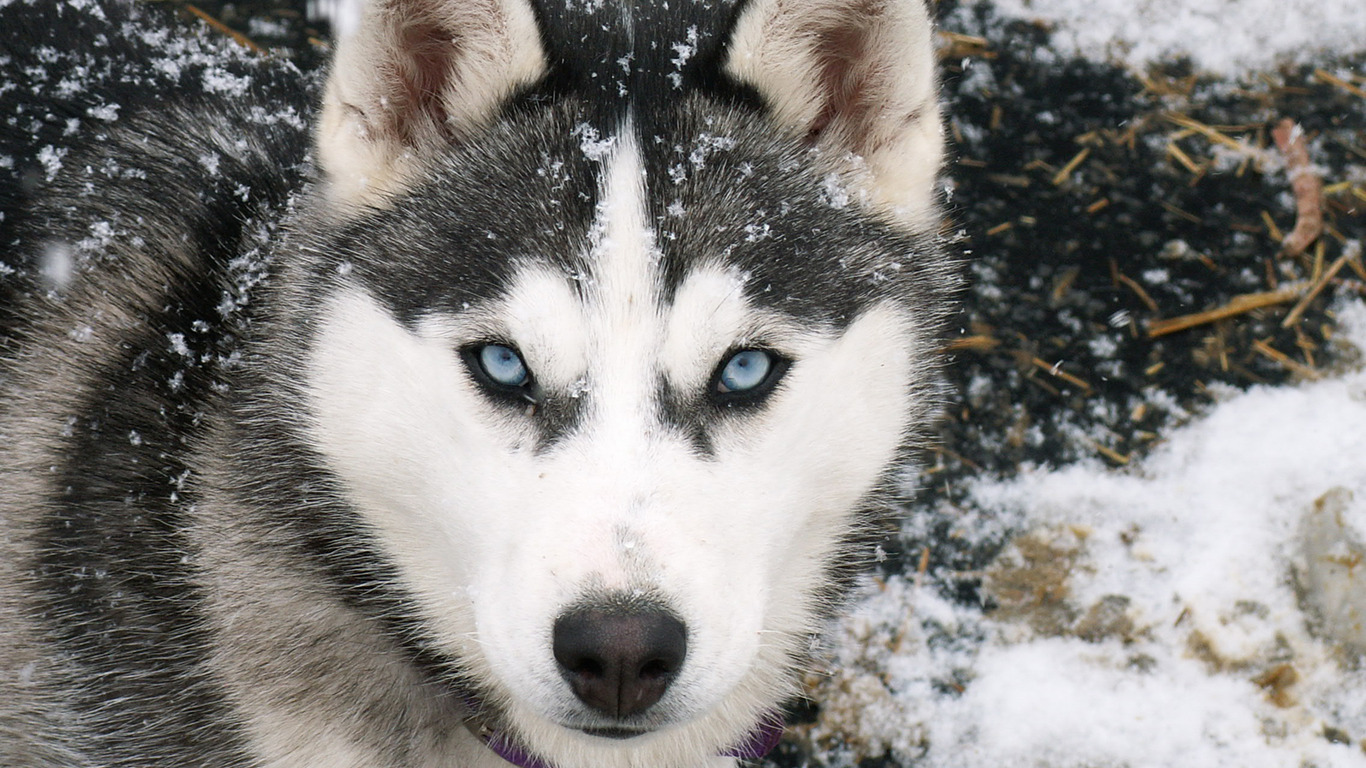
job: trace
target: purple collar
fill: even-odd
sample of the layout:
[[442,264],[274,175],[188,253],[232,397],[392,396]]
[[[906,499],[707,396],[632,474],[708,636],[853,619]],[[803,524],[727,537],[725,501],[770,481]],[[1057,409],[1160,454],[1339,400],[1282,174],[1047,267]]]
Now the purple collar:
[[[768,754],[780,740],[784,730],[783,718],[777,713],[769,713],[741,743],[723,752],[721,756],[748,759],[758,759]],[[501,732],[493,731],[486,726],[481,725],[470,728],[493,751],[507,762],[520,768],[554,768],[550,764],[529,753]]]

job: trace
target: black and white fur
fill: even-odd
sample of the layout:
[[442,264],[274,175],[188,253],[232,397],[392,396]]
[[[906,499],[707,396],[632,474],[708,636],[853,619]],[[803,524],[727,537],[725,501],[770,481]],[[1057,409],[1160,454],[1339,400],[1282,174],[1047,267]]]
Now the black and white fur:
[[[0,270],[0,764],[8,766],[505,767],[474,732],[485,728],[556,768],[694,768],[735,764],[725,753],[793,695],[821,627],[876,544],[935,406],[935,351],[955,276],[939,242],[935,182],[942,152],[929,20],[920,0],[376,0],[338,50],[314,117],[312,84],[289,66],[198,42],[189,55],[144,10],[111,3],[17,0],[0,9],[6,180]],[[609,662],[624,656],[659,663],[610,691],[568,655],[575,642]],[[736,392],[726,366],[748,350],[771,366],[760,385]],[[529,376],[514,386],[491,375],[481,354],[493,347],[512,351]],[[95,90],[60,88],[58,65]]]

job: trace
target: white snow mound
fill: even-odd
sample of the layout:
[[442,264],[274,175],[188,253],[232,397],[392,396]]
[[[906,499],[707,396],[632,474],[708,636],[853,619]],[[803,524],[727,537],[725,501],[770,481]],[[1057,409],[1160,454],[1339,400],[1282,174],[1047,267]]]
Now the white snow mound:
[[[819,694],[831,701],[812,735],[824,745],[835,744],[837,765],[888,749],[904,762],[935,768],[1038,766],[1053,768],[1266,766],[1366,767],[1366,554],[1362,534],[1366,512],[1366,369],[1358,368],[1319,381],[1233,393],[1206,415],[1176,431],[1138,466],[1123,471],[1093,464],[1030,471],[1006,482],[980,482],[970,492],[976,506],[1024,531],[982,575],[997,609],[985,612],[947,602],[933,590],[898,579],[880,585],[843,626],[833,677]],[[1339,309],[1339,338],[1366,350],[1366,302]]]
[[995,0],[995,6],[1003,16],[1042,21],[1055,29],[1053,45],[1061,52],[1079,55],[1095,60],[1116,60],[1140,69],[1156,61],[1186,56],[1200,69],[1226,77],[1242,71],[1266,71],[1280,63],[1312,61],[1325,55],[1341,55],[1366,51],[1366,2],[1359,0],[1123,0],[1107,2],[1088,0]]

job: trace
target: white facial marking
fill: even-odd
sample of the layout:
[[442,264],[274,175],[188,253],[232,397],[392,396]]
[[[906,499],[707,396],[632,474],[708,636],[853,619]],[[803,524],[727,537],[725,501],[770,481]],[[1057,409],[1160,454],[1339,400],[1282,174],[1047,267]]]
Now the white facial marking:
[[562,274],[546,269],[527,270],[516,279],[508,292],[508,298],[492,312],[491,320],[500,326],[500,333],[521,351],[532,373],[543,386],[572,390],[585,376],[585,363],[589,359],[588,338],[583,305]]
[[604,438],[628,442],[638,439],[652,401],[661,326],[657,267],[660,260],[647,219],[644,197],[644,174],[638,149],[628,123],[612,157],[591,245],[592,282],[590,288],[593,385],[597,424]]
[[754,317],[743,296],[744,280],[735,271],[717,267],[704,267],[689,274],[676,291],[661,355],[664,370],[673,386],[680,391],[697,391],[705,387],[715,365],[734,342],[737,335],[743,339],[753,335],[758,329],[752,327]]

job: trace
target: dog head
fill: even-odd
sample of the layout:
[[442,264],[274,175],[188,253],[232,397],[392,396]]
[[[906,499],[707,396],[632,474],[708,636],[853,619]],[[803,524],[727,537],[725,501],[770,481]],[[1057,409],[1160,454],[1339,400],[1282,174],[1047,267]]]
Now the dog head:
[[696,765],[742,739],[794,689],[815,636],[858,564],[933,407],[934,346],[952,278],[936,241],[934,190],[941,148],[928,18],[919,0],[754,0],[748,3],[525,5],[515,0],[385,0],[369,7],[356,35],[342,44],[329,82],[317,142],[330,224],[314,236],[305,375],[306,433],[386,563],[411,641],[442,662],[508,735],[546,761],[565,768]]

